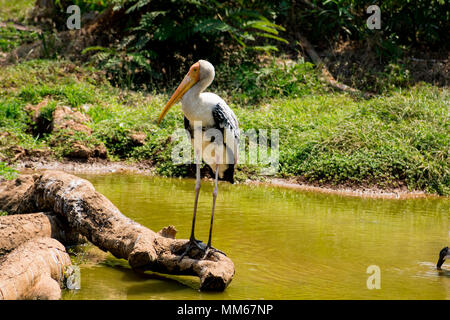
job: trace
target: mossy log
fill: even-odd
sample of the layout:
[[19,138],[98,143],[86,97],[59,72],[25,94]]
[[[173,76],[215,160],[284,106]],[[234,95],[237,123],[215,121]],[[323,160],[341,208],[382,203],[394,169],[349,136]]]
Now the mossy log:
[[96,191],[90,182],[67,173],[56,171],[45,171],[41,174],[23,175],[12,181],[7,181],[0,184],[0,210],[4,210],[12,214],[35,212],[39,210],[51,211],[65,218],[70,228],[84,236],[102,250],[111,252],[115,257],[126,259],[132,268],[155,271],[161,273],[198,276],[200,280],[200,290],[223,291],[231,281],[235,273],[233,261],[220,252],[214,252],[203,259],[199,259],[199,252],[193,250],[179,262],[179,255],[185,250],[188,240],[175,240],[176,229],[172,227],[166,228],[157,233],[133,221],[125,216],[104,196]]
[[35,238],[20,245],[8,254],[0,258],[0,300],[41,299],[46,299],[55,300],[61,298],[61,286],[66,278],[65,273],[71,265],[71,261],[62,244],[56,240],[51,238]]

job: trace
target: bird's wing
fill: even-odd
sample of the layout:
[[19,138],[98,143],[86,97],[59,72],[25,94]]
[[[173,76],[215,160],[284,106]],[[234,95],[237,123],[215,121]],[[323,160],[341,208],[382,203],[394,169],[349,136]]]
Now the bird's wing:
[[189,133],[192,140],[194,137],[194,132],[192,127],[191,126],[189,121],[185,115],[184,118],[184,125],[185,131],[186,129]]
[[226,144],[225,134],[225,130],[228,130],[233,136],[233,146],[229,149],[233,152],[234,158],[234,163],[236,164],[238,160],[238,154],[240,135],[237,118],[234,113],[231,109],[227,104],[223,102],[219,102],[213,107],[212,112],[213,118],[215,123],[215,127],[221,131],[223,135],[224,139],[224,144]]

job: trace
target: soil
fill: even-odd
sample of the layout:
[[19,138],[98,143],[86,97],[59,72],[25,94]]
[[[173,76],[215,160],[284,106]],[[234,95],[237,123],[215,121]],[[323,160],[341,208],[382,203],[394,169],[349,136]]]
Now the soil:
[[406,188],[391,188],[381,189],[377,187],[369,186],[339,186],[323,184],[325,185],[310,184],[293,179],[272,178],[267,182],[250,181],[247,183],[259,185],[259,184],[273,186],[298,190],[315,192],[336,194],[348,196],[352,196],[372,198],[401,199],[432,197],[438,197],[440,196],[428,194],[422,191],[415,191],[417,190],[410,191]]
[[122,161],[115,162],[104,159],[89,159],[88,161],[80,160],[74,160],[64,159],[60,161],[46,159],[44,158],[31,158],[22,160],[16,163],[15,167],[22,172],[32,172],[36,170],[58,170],[76,174],[96,174],[119,173],[132,173],[150,175],[156,174],[154,168],[144,162],[137,163],[133,163]]

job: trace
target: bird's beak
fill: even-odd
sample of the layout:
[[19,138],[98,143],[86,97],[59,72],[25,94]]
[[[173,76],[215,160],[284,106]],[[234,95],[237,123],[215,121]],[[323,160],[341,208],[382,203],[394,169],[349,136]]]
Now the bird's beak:
[[437,265],[437,269],[441,269],[441,267],[445,261],[450,255],[449,250],[448,252],[448,247],[444,247],[440,252],[439,259]]
[[189,89],[198,82],[199,78],[199,64],[198,62],[192,66],[190,70],[186,75],[173,94],[165,106],[160,115],[158,121],[158,126],[164,117],[172,106],[173,105],[178,102]]

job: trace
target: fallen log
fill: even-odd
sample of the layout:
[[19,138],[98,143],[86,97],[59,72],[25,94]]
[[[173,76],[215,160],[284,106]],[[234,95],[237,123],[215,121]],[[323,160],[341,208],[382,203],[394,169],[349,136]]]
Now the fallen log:
[[68,227],[67,223],[63,222],[59,217],[52,213],[35,213],[31,214],[24,214],[4,216],[0,216],[0,256],[5,255],[27,241],[35,238],[50,237],[58,240],[66,245],[71,245],[81,243],[83,242],[83,237],[78,234],[71,231]]
[[143,270],[149,270],[163,273],[185,275],[192,275],[200,277],[200,290],[223,291],[231,281],[234,275],[234,264],[229,258],[219,252],[213,252],[202,260],[200,252],[193,250],[180,261],[179,257],[186,247],[188,240],[175,240],[176,229],[172,227],[168,227],[157,233],[140,225],[125,216],[104,196],[96,191],[90,182],[67,173],[56,171],[45,171],[41,174],[29,175],[23,175],[12,181],[6,181],[0,184],[0,209],[13,214],[48,210],[64,217],[71,229],[78,232],[102,250],[111,252],[115,257],[126,259],[132,268]]
[[68,269],[71,265],[71,261],[69,256],[66,252],[64,246],[55,239],[47,238],[36,238],[24,243],[5,256],[0,258],[0,300],[44,299],[48,299],[53,300],[61,298],[61,286],[64,282]]

